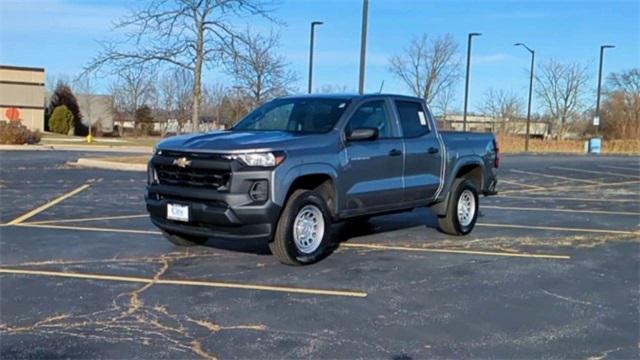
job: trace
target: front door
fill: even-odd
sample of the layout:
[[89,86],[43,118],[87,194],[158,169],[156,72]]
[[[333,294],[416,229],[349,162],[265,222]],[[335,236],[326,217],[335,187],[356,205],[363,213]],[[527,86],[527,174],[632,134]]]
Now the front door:
[[340,185],[345,195],[343,199],[343,208],[348,216],[371,211],[383,211],[387,209],[392,209],[402,203],[403,189],[403,160],[402,141],[398,136],[398,129],[391,116],[385,100],[372,100],[359,106],[350,118],[345,128],[345,134],[349,134],[354,130],[360,128],[378,128],[378,138],[359,141],[347,141],[345,148],[340,155],[342,168]]

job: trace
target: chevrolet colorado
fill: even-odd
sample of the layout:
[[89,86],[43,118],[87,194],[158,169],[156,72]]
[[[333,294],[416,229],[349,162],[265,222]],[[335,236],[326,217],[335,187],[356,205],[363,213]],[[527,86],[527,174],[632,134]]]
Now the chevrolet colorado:
[[328,251],[331,240],[330,225],[337,221],[428,207],[438,216],[441,231],[454,235],[466,235],[473,229],[478,215],[479,195],[495,195],[496,170],[499,165],[499,152],[493,133],[439,132],[427,105],[419,98],[395,95],[374,94],[370,95],[313,95],[278,98],[257,108],[229,130],[171,137],[158,144],[148,166],[147,208],[152,221],[173,244],[188,246],[202,243],[212,236],[231,238],[266,238],[272,252],[283,263],[295,265],[309,264],[321,259]]

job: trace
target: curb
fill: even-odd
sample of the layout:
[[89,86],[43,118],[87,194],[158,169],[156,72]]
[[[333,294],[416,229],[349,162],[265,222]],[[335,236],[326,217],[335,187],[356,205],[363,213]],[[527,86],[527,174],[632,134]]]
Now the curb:
[[41,144],[39,145],[0,145],[0,151],[51,151],[55,150],[64,151],[73,151],[96,152],[109,152],[130,153],[151,154],[153,150],[153,147],[139,146],[120,146],[98,145],[61,145],[47,144],[45,145]]
[[67,162],[67,165],[84,168],[93,168],[109,170],[128,171],[146,172],[147,168],[147,164],[134,164],[101,160],[97,159],[80,158],[75,162]]

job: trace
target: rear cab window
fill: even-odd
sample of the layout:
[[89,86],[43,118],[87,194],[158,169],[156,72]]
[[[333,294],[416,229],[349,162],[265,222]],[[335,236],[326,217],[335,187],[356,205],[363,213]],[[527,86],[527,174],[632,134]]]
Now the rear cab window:
[[394,102],[399,118],[404,138],[419,137],[428,134],[430,131],[430,127],[428,119],[428,115],[420,102],[403,100],[395,100]]

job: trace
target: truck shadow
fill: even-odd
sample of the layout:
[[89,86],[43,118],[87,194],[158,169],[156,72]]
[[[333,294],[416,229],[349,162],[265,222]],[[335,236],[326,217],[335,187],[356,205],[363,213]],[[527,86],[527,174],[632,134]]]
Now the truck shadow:
[[[327,256],[339,247],[341,243],[347,242],[351,239],[393,232],[420,226],[437,229],[438,225],[437,217],[429,209],[421,208],[408,212],[376,216],[367,221],[356,219],[337,223],[332,226],[332,241]],[[259,239],[237,239],[209,238],[205,246],[223,250],[261,255],[271,255],[268,245],[269,238]],[[482,217],[481,211],[478,217]]]

